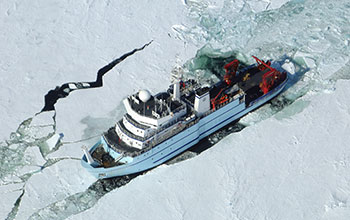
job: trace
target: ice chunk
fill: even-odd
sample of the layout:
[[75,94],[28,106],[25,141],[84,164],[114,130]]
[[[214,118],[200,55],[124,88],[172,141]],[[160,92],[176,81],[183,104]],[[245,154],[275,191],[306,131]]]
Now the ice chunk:
[[39,148],[35,146],[33,147],[28,147],[25,152],[24,156],[26,159],[26,160],[30,162],[30,164],[34,165],[38,165],[39,166],[43,165],[46,161],[43,157],[41,153]]
[[70,85],[68,85],[70,89],[75,90],[73,89],[77,89],[78,88],[74,85],[76,84],[70,83],[68,84]]
[[270,6],[270,2],[266,1],[256,0],[249,0],[251,1],[247,1],[247,5],[248,3],[253,12],[258,12],[265,11]]
[[23,141],[29,143],[34,142],[40,139],[43,139],[47,137],[52,133],[54,132],[54,125],[55,123],[52,118],[52,112],[47,112],[49,113],[42,114],[42,113],[37,115],[22,122],[17,131],[15,139]]
[[1,208],[0,211],[0,219],[6,219],[8,215],[11,211],[14,206],[16,201],[20,196],[22,193],[22,189],[24,185],[24,183],[14,183],[12,184],[4,185],[0,185],[0,192],[1,196],[0,203]]
[[22,167],[15,172],[18,176],[22,176],[23,175],[32,173],[36,171],[40,171],[42,168],[42,167],[46,162],[41,153],[39,147],[35,146],[31,147],[29,147],[25,150],[24,157],[25,163],[26,165]]
[[57,146],[57,145],[61,140],[64,136],[63,133],[58,134],[57,132],[56,134],[55,134],[50,138],[46,141],[46,143],[50,151]]
[[54,121],[53,116],[54,118],[55,112],[53,111],[44,111],[46,112],[42,112],[34,116],[31,121],[30,126],[36,127],[41,126],[50,126],[54,125]]
[[28,180],[25,186],[25,193],[22,199],[16,219],[28,219],[32,214],[40,209],[45,207],[52,203],[62,200],[70,195],[86,190],[96,179],[81,168],[80,161],[67,159],[66,160],[62,160],[49,167],[45,168],[42,172],[35,174]]
[[291,74],[294,74],[295,72],[295,67],[293,63],[288,60],[286,60],[286,62],[281,66],[283,69]]

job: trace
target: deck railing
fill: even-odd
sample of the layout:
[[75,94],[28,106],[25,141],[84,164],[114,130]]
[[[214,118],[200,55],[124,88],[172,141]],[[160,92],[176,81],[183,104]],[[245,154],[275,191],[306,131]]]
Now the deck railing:
[[136,127],[141,129],[145,130],[149,128],[149,126],[144,125],[137,122],[133,119],[131,117],[129,114],[125,114],[125,119],[130,123]]

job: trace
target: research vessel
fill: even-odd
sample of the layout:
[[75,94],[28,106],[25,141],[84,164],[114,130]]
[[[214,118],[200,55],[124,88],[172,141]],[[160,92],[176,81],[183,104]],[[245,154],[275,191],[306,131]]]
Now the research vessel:
[[281,72],[271,66],[271,61],[263,61],[254,56],[256,63],[240,69],[239,60],[234,60],[223,67],[226,73],[222,80],[211,86],[203,85],[192,79],[184,81],[177,77],[167,91],[152,95],[148,90],[141,90],[137,93],[129,96],[122,101],[127,113],[115,125],[102,135],[98,142],[89,149],[83,146],[84,154],[81,161],[82,166],[97,178],[107,178],[126,175],[141,172],[157,166],[175,157],[197,143],[204,138],[228,124],[240,118],[278,95],[285,87],[288,77],[287,72]]

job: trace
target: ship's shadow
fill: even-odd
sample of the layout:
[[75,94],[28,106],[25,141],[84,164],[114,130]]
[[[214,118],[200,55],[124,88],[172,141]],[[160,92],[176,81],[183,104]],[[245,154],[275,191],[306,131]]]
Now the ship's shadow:
[[[168,164],[173,164],[193,157],[207,150],[212,147],[222,139],[230,134],[242,131],[246,126],[239,122],[239,120],[236,120],[220,129],[207,137],[202,139],[196,144],[184,152],[174,158],[172,158],[165,163]],[[286,86],[284,90],[281,94],[276,97],[268,102],[273,110],[274,114],[280,111],[284,108],[290,105],[295,101],[301,97],[299,96],[292,96],[295,98],[290,98],[284,95],[283,92],[290,88],[302,79],[305,74],[310,69],[299,64],[292,58],[286,55],[285,55],[276,61],[276,66],[281,65],[287,61],[294,65],[294,74],[287,72],[288,76],[288,80]],[[95,191],[96,195],[102,196],[112,190],[120,187],[125,185],[138,176],[144,174],[150,170],[130,175],[105,179],[101,179],[97,181],[89,187],[89,190]],[[222,73],[218,72],[219,66],[220,64],[221,68],[228,60],[236,59],[234,56],[229,58],[223,58],[221,62],[219,58],[215,58],[215,60],[207,62],[210,66],[208,68],[216,71],[217,76],[222,76]],[[263,105],[258,108],[253,111],[260,109]]]

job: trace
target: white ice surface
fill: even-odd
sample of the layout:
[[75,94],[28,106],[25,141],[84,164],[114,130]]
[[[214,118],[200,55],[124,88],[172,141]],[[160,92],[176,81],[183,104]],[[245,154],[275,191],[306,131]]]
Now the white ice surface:
[[[150,46],[128,58],[105,76],[104,87],[91,90],[76,91],[56,104],[57,116],[54,124],[52,112],[37,115],[24,130],[25,135],[19,138],[29,146],[24,151],[25,159],[12,174],[1,176],[0,218],[6,218],[20,195],[23,184],[25,190],[15,219],[26,219],[34,213],[74,194],[85,191],[95,180],[80,166],[81,145],[91,146],[102,132],[111,126],[124,112],[121,102],[126,95],[145,88],[154,93],[166,89],[170,81],[169,73],[178,58],[182,63],[194,56],[198,48],[209,42],[209,47],[217,54],[236,49],[248,56],[253,54],[267,58],[278,58],[286,54],[311,68],[300,83],[289,89],[285,95],[289,98],[302,89],[310,91],[304,97],[271,118],[270,104],[242,119],[250,126],[240,132],[231,135],[197,157],[171,166],[162,166],[105,195],[92,209],[72,217],[72,219],[101,218],[101,211],[106,219],[336,219],[349,219],[350,213],[349,179],[350,157],[348,148],[349,138],[349,81],[340,81],[334,86],[335,79],[349,79],[349,52],[350,32],[348,23],[350,6],[345,0],[337,2],[324,1],[248,0],[231,1],[217,0],[140,1],[136,0],[121,3],[113,1],[68,1],[48,0],[30,1],[8,0],[0,3],[0,113],[1,117],[0,140],[8,140],[11,132],[16,131],[20,123],[40,111],[44,104],[44,94],[62,83],[95,80],[97,70],[115,58],[154,39]],[[54,130],[55,124],[56,134],[64,133],[63,144],[56,152],[53,145],[40,154],[38,143]],[[64,159],[39,171],[46,160]],[[22,149],[21,145],[17,143],[8,146],[10,150]],[[0,162],[1,170],[6,170],[8,165]],[[0,142],[1,148],[7,148],[7,142]],[[333,77],[336,70],[341,70],[342,74]],[[296,70],[290,65],[285,65],[286,69]],[[14,155],[1,155],[9,158]]]
[[[101,117],[118,106],[122,97],[147,85],[155,85],[156,80],[170,81],[168,76],[177,55],[184,60],[194,56],[197,48],[176,38],[171,29],[172,24],[186,23],[186,9],[180,1],[154,1],[141,3],[135,0],[124,3],[106,1],[100,2],[89,1],[73,3],[67,0],[63,1],[53,0],[49,1],[41,0],[37,2],[10,0],[2,3],[0,9],[0,26],[2,30],[0,34],[0,86],[0,115],[7,120],[2,121],[0,139],[8,138],[10,132],[14,131],[23,120],[40,111],[44,104],[44,95],[51,89],[66,82],[87,81],[92,81],[96,79],[97,70],[123,54],[152,40],[155,40],[148,48],[129,58],[105,76],[105,87],[87,93],[78,91],[71,94],[69,100],[60,100],[57,106],[59,126],[63,130],[70,129],[65,139],[75,138],[81,133],[82,125],[78,122],[87,115]],[[75,125],[75,130],[65,124],[68,120],[70,124]],[[152,86],[149,90],[158,91],[158,86]],[[166,88],[167,82],[162,88]]]
[[[123,113],[121,102],[123,97],[144,87],[154,92],[166,89],[170,78],[169,74],[177,58],[184,61],[194,56],[198,48],[189,42],[184,42],[176,37],[172,30],[172,25],[192,23],[186,16],[186,8],[181,1],[160,1],[142,2],[134,0],[123,3],[106,1],[99,2],[89,1],[83,2],[59,1],[55,0],[25,1],[10,0],[1,3],[0,12],[0,76],[0,113],[1,117],[0,140],[8,140],[11,132],[15,132],[21,122],[29,118],[28,125],[24,125],[20,131],[25,135],[12,135],[13,139],[25,141],[27,145],[25,155],[28,160],[24,159],[14,172],[1,177],[2,183],[1,187],[10,188],[16,186],[17,182],[25,181],[25,193],[21,200],[16,219],[26,219],[37,211],[72,194],[84,191],[94,180],[81,166],[79,160],[82,155],[81,144],[91,146],[98,136],[115,122]],[[104,76],[104,86],[93,90],[75,91],[66,99],[59,100],[56,106],[56,116],[54,121],[54,111],[33,116],[44,107],[44,95],[51,89],[66,82],[92,81],[96,79],[98,69],[127,52],[143,45],[152,39],[153,43],[145,49],[128,58]],[[16,201],[11,198],[20,196],[21,192],[4,191],[1,197],[1,203],[8,203],[2,210],[2,216],[9,214]],[[60,132],[66,136],[61,140],[63,145],[55,152],[56,137]],[[16,150],[18,144],[7,145],[4,141],[4,148]],[[40,171],[45,159],[50,159],[48,166]],[[56,136],[48,136],[55,128]],[[1,170],[8,169],[4,162]],[[51,165],[54,160],[65,159]],[[44,155],[39,153],[38,143]],[[160,80],[167,83],[159,85]]]
[[25,150],[24,154],[25,162],[26,160],[26,165],[16,171],[16,175],[19,176],[20,176],[24,175],[28,173],[32,173],[38,171],[40,171],[42,166],[46,163],[46,161],[43,157],[41,153],[39,148],[36,146],[32,146],[34,147],[29,147]]
[[12,209],[14,204],[19,196],[22,194],[23,183],[12,183],[14,184],[5,185],[1,185],[0,188],[0,193],[2,197],[6,197],[6,199],[1,199],[0,202],[0,218],[2,219],[6,219],[6,218]]
[[48,147],[49,150],[53,150],[59,143],[60,141],[63,137],[62,133],[61,135],[57,133],[55,133],[52,137],[47,140],[46,143]]
[[27,182],[25,186],[25,193],[22,199],[16,219],[27,219],[35,212],[51,203],[61,200],[77,192],[83,191],[96,180],[86,172],[82,171],[81,169],[79,160],[62,160],[38,173],[33,175]]
[[80,148],[84,145],[87,146],[91,146],[97,142],[100,137],[99,135],[98,137],[87,140],[81,141],[83,142],[73,143],[64,143],[60,148],[60,149],[49,154],[47,156],[48,159],[67,158],[74,158],[79,159],[82,157],[83,153],[82,148]]
[[238,133],[232,134],[222,140],[212,148],[204,152],[193,159],[169,166],[164,165],[134,180],[125,187],[117,189],[103,197],[93,208],[69,219],[100,218],[103,212],[103,219],[115,218],[120,219],[291,219],[347,219],[350,215],[350,155],[349,146],[350,138],[348,134],[350,126],[350,102],[348,95],[349,81],[341,81],[336,84],[336,89],[333,93],[313,95],[306,98],[311,104],[301,112],[289,117],[278,119],[278,115],[246,128]]

